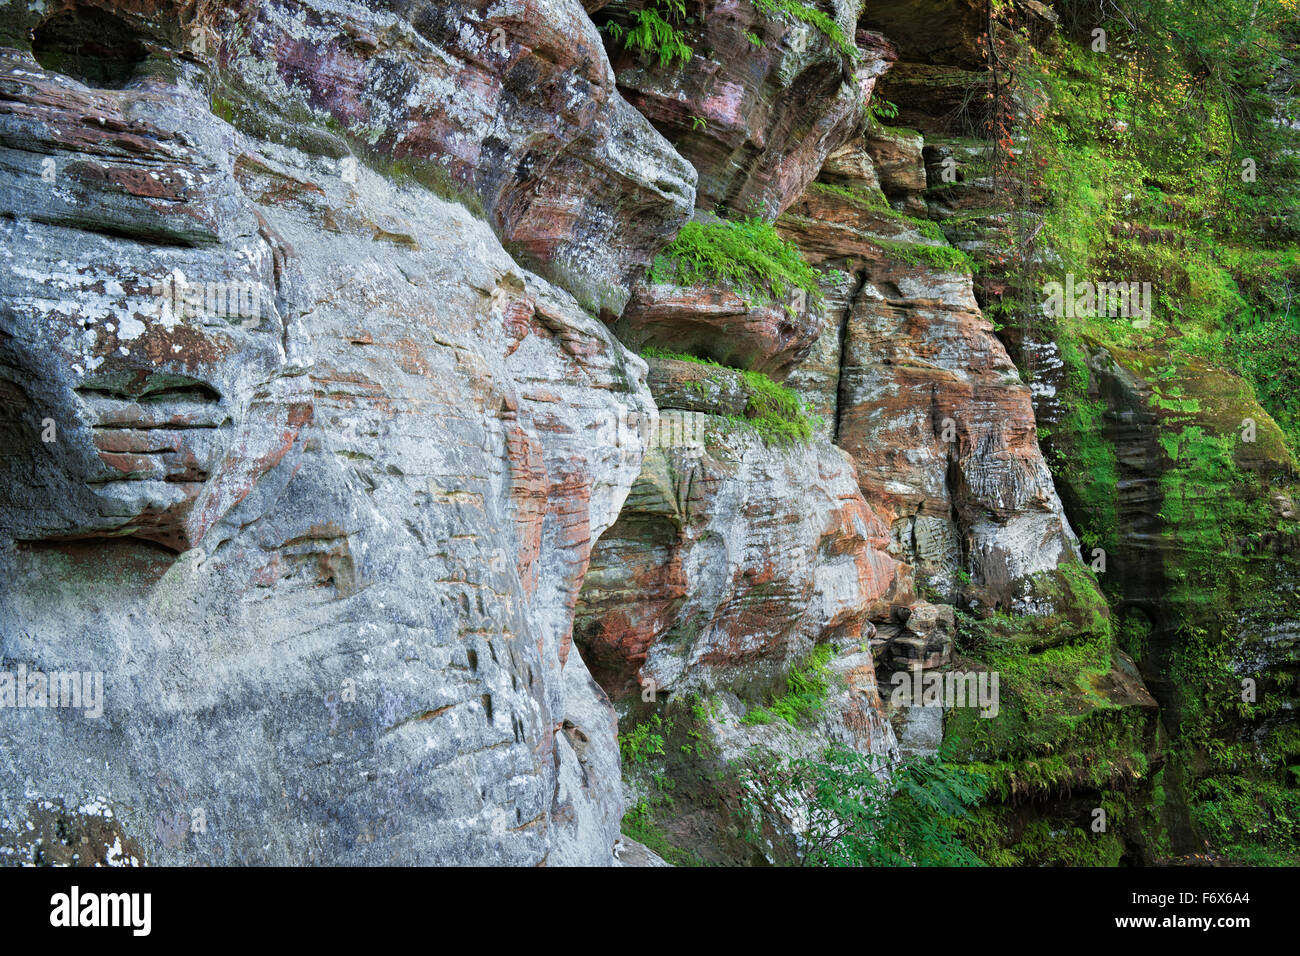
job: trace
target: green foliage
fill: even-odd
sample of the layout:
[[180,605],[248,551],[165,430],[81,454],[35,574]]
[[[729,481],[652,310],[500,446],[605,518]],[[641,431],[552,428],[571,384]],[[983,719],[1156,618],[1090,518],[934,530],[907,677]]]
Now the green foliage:
[[635,765],[646,764],[655,757],[664,755],[665,735],[670,734],[672,729],[671,723],[666,724],[658,714],[651,714],[646,720],[636,725],[627,733],[618,735],[618,742],[621,755],[625,763]]
[[[680,824],[698,812],[713,813],[722,793],[734,784],[714,747],[709,725],[719,719],[722,711],[716,701],[689,693],[652,704],[638,723],[663,739],[644,749],[645,760],[623,763],[623,780],[631,805],[622,822],[623,833],[642,843],[674,865],[708,865],[689,843],[692,823]],[[715,848],[727,852],[721,843],[739,843],[738,838],[721,835]]]
[[[883,247],[891,257],[911,265],[922,265],[946,271],[973,272],[973,263],[967,253],[950,245],[932,245],[894,241],[873,237],[872,242]],[[938,224],[931,223],[936,229]]]
[[842,55],[852,60],[857,60],[859,53],[852,38],[846,35],[833,18],[809,4],[794,0],[752,0],[753,5],[758,12],[770,17],[787,16],[812,26],[826,36]]
[[[1272,0],[1231,0],[1214,6],[1125,0],[1123,20],[1106,23],[1113,47],[1105,57],[1066,42],[1039,75],[1051,102],[1036,157],[1041,161],[1046,243],[1059,258],[1053,278],[1148,280],[1155,290],[1155,323],[1143,330],[1124,319],[1060,319],[1055,334],[1068,375],[1059,399],[1068,411],[1050,436],[1053,468],[1072,492],[1084,546],[1121,547],[1118,511],[1120,464],[1106,437],[1108,407],[1099,400],[1084,354],[1102,347],[1146,390],[1164,460],[1160,478],[1162,531],[1172,546],[1162,553],[1174,638],[1160,666],[1178,694],[1166,717],[1173,731],[1166,753],[1190,799],[1192,818],[1217,848],[1244,857],[1297,851],[1296,803],[1286,756],[1266,757],[1249,739],[1284,691],[1253,704],[1242,702],[1234,657],[1257,626],[1243,624],[1243,609],[1267,608],[1262,619],[1276,622],[1294,614],[1274,592],[1286,563],[1261,544],[1280,529],[1269,511],[1266,472],[1284,473],[1291,452],[1255,403],[1257,397],[1294,444],[1297,424],[1300,266],[1295,217],[1297,170],[1272,104],[1258,94],[1277,61],[1282,5]],[[1133,614],[1118,627],[1117,645],[1151,667],[1150,622]],[[1245,448],[1236,429],[1244,416],[1258,420],[1258,444]],[[1241,175],[1247,157],[1261,170],[1257,182]],[[1114,597],[1122,597],[1122,583],[1102,578]],[[1021,281],[1033,288],[1045,275]]]
[[[1096,833],[1080,825],[1077,815],[1072,818],[1065,813],[1042,818],[1027,817],[1019,808],[1003,805],[984,806],[957,822],[956,829],[965,844],[989,866],[1035,866],[1112,867],[1121,866],[1125,847],[1116,827],[1111,827],[1108,832]],[[1106,812],[1108,822],[1129,820],[1141,814],[1130,795],[1121,791],[1107,791],[1090,800]]]
[[974,658],[979,658],[981,654],[1004,647],[1008,641],[1007,628],[1001,625],[1012,623],[1014,619],[1010,615],[999,613],[992,615],[988,619],[980,618],[960,608],[954,608],[956,624],[955,647],[963,655]]
[[873,190],[869,190],[864,187],[848,187],[836,184],[815,181],[809,185],[808,189],[831,195],[858,206],[875,211],[889,212],[888,202],[882,191],[878,187]]
[[236,113],[235,105],[229,100],[223,98],[214,92],[210,98],[210,110],[216,116],[229,123],[234,124]]
[[811,442],[813,437],[815,424],[811,403],[804,402],[790,389],[760,372],[746,371],[742,375],[750,392],[745,411],[747,421],[759,434],[767,444],[780,446]]
[[753,758],[743,777],[751,785],[748,812],[755,818],[764,806],[804,806],[808,825],[803,837],[804,863],[815,866],[980,866],[982,861],[963,844],[956,828],[983,796],[984,781],[980,771],[948,761],[943,756],[893,762],[881,757],[861,754],[838,745],[827,749],[818,759],[797,758],[771,764]]
[[780,237],[772,224],[755,217],[741,221],[687,222],[673,241],[657,256],[649,275],[651,282],[673,282],[683,285],[721,283],[753,302],[762,300],[781,301],[794,289],[802,290],[813,304],[821,302],[817,271],[807,264],[798,248]]
[[1278,263],[1278,274],[1287,284],[1276,290],[1277,300],[1268,295],[1260,309],[1250,311],[1239,318],[1230,343],[1233,355],[1264,406],[1284,431],[1292,447],[1300,447],[1300,350],[1300,300],[1292,306],[1291,295],[1300,295],[1300,271],[1295,264],[1296,253],[1292,251],[1285,261]]
[[726,417],[732,424],[755,431],[767,445],[778,447],[806,444],[811,441],[820,422],[812,412],[812,402],[803,402],[793,390],[773,380],[766,374],[752,370],[732,369],[712,360],[684,353],[677,353],[651,346],[642,349],[642,356],[691,362],[728,371],[740,376],[748,395],[744,418]]
[[[1060,259],[1052,279],[1071,271],[1078,277],[1150,280],[1156,293],[1156,322],[1148,329],[1136,329],[1128,319],[1069,321],[1062,337],[1077,338],[1086,333],[1123,348],[1144,347],[1158,339],[1168,351],[1205,358],[1247,374],[1269,403],[1286,417],[1290,393],[1267,388],[1271,363],[1254,361],[1254,344],[1291,342],[1294,329],[1290,314],[1300,283],[1294,244],[1298,226],[1279,221],[1279,209],[1300,207],[1296,157],[1286,149],[1288,133],[1274,121],[1274,105],[1257,92],[1278,60],[1278,20],[1289,12],[1279,0],[1227,0],[1240,16],[1241,32],[1216,33],[1225,24],[1238,22],[1230,10],[1194,10],[1191,4],[1125,0],[1123,18],[1108,24],[1113,48],[1105,57],[1066,42],[1053,60],[1037,62],[1031,72],[1051,100],[1046,122],[1033,144],[1033,160],[1042,167],[1040,198],[1047,214],[1046,243]],[[1261,171],[1253,182],[1242,176],[1244,159],[1258,164]],[[1287,249],[1276,248],[1279,233],[1290,241]],[[1247,78],[1257,86],[1238,87]]]
[[830,688],[829,662],[833,655],[833,648],[829,645],[821,645],[814,649],[806,660],[799,666],[792,669],[787,677],[785,693],[771,701],[768,708],[753,708],[742,718],[742,723],[765,723],[774,717],[783,719],[793,727],[821,710]]
[[1147,654],[1150,635],[1152,631],[1152,623],[1141,613],[1132,613],[1125,617],[1121,623],[1117,635],[1118,647],[1135,660],[1141,661]]
[[653,807],[646,800],[641,800],[626,812],[621,823],[621,833],[642,844],[674,866],[696,867],[706,865],[696,852],[677,847],[671,843],[656,820]]
[[1268,853],[1272,865],[1287,863],[1293,866],[1300,849],[1300,790],[1266,779],[1256,779],[1238,774],[1214,774],[1197,782],[1194,788],[1196,820],[1200,827],[1213,838],[1213,845],[1225,848],[1233,856]]
[[871,116],[881,119],[891,120],[897,118],[899,111],[898,106],[890,101],[873,97],[868,101],[867,108]]
[[693,51],[683,32],[677,25],[686,19],[685,0],[652,0],[646,7],[636,12],[633,24],[629,27],[615,21],[609,21],[604,28],[615,41],[622,42],[625,48],[635,53],[653,56],[662,67],[682,66],[690,61]]

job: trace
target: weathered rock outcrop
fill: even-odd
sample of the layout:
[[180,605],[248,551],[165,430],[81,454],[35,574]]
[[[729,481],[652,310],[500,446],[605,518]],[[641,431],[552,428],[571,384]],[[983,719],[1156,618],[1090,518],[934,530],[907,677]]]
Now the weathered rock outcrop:
[[[851,164],[840,163],[833,188],[811,188],[777,223],[782,232],[800,245],[810,262],[831,264],[857,277],[830,338],[840,340],[836,441],[854,456],[863,493],[890,525],[895,555],[917,566],[926,581],[947,595],[957,594],[959,575],[970,575],[970,596],[1020,611],[1049,613],[1031,579],[1076,559],[1076,544],[1038,447],[1031,395],[974,299],[970,276],[934,225],[892,211],[871,199],[874,181],[850,179]],[[919,136],[905,165],[891,144],[886,155],[895,159],[894,183],[925,182]],[[866,169],[867,158],[897,138],[869,137],[854,164]]]
[[[1032,304],[1033,272],[1064,254],[1033,242],[1048,221],[1034,176],[1009,181],[1048,89],[1002,67],[1053,32],[1056,14],[1039,1],[850,0],[444,0],[0,0],[0,593],[0,862],[20,864],[780,864],[807,861],[808,791],[762,795],[787,761],[932,756],[979,763],[990,787],[966,832],[994,862],[1154,861],[1197,840],[1187,794],[1213,778],[1196,748],[1244,754],[1274,796],[1293,768],[1300,536],[1293,452],[1241,376],[1149,341],[1130,350],[1045,318]],[[892,677],[940,670],[1003,679],[989,710],[881,692]],[[1174,232],[1124,221],[1115,237],[1161,243]],[[1110,811],[1113,833],[1093,841],[1088,814]],[[1268,697],[1259,707],[1237,707],[1237,682]],[[1096,561],[1084,565],[1067,509]],[[1287,66],[1264,91],[1281,104]],[[988,321],[994,302],[1020,321]]]
[[[277,0],[237,3],[164,4],[137,13],[90,1],[57,13],[14,3],[12,34],[25,40],[29,28],[69,44],[109,28],[119,37],[116,49],[68,62],[69,69],[98,74],[109,58],[124,77],[180,70],[207,86],[215,110],[254,135],[352,163],[356,158],[462,198],[482,213],[510,252],[527,265],[572,291],[585,307],[615,315],[623,308],[629,284],[680,225],[694,204],[695,172],[618,92],[598,32],[577,0],[501,6],[482,0],[390,0],[368,5]],[[122,61],[128,44],[141,52],[139,64]]]
[[824,645],[827,694],[815,712],[803,716],[797,727],[783,719],[767,717],[757,722],[755,705],[728,690],[682,699],[661,697],[632,711],[664,734],[663,753],[641,764],[627,767],[624,778],[626,801],[634,816],[643,815],[670,846],[678,848],[672,855],[681,863],[720,865],[797,864],[807,849],[800,841],[806,829],[806,803],[798,796],[789,801],[756,799],[754,775],[770,768],[775,755],[820,761],[828,746],[838,746],[883,762],[898,755],[898,744],[881,701],[872,654],[850,637],[833,637]]
[[[1292,479],[1297,467],[1283,434],[1239,377],[1199,361],[1181,365],[1149,351],[1108,348],[1097,341],[1086,341],[1087,388],[1102,408],[1097,438],[1105,442],[1114,476],[1112,489],[1079,468],[1062,467],[1062,494],[1076,507],[1100,499],[1113,527],[1106,576],[1113,584],[1121,614],[1143,638],[1135,650],[1145,681],[1172,721],[1188,703],[1187,689],[1179,683],[1180,660],[1187,657],[1185,628],[1207,624],[1230,607],[1231,621],[1224,639],[1237,674],[1267,684],[1281,697],[1296,670],[1294,590],[1288,585],[1300,576],[1291,524],[1296,516]],[[1237,538],[1223,530],[1223,511],[1235,508],[1242,531]],[[1216,461],[1225,435],[1229,451]]]
[[874,632],[867,619],[891,598],[910,599],[910,582],[884,551],[888,531],[858,493],[851,465],[840,450],[822,444],[792,452],[768,448],[743,427],[709,414],[663,410],[652,448],[619,519],[597,544],[583,590],[574,637],[601,683],[617,697],[633,696],[647,683],[666,695],[727,690],[757,699],[779,684],[785,673],[816,644],[838,637],[864,643]]
[[637,284],[626,309],[612,328],[621,340],[630,347],[655,346],[710,358],[726,365],[763,372],[781,380],[786,377],[808,351],[820,329],[821,316],[805,299],[790,297],[788,301],[752,301],[730,289],[706,285],[687,287],[643,281]]
[[[1277,716],[1294,710],[1295,581],[1294,465],[1284,437],[1239,375],[1186,354],[1180,313],[1163,333],[1141,334],[1050,316],[1034,303],[1043,283],[1116,261],[1178,300],[1178,270],[1162,267],[1161,244],[1190,245],[1178,221],[1185,198],[1169,194],[1162,209],[1140,211],[1111,226],[1116,248],[1085,261],[1043,239],[1054,231],[1043,215],[1067,200],[1046,191],[1037,171],[1054,158],[1041,138],[1042,107],[1050,90],[1015,62],[1027,42],[1050,49],[1054,12],[1036,2],[1007,5],[987,27],[1002,67],[997,134],[990,133],[988,47],[967,42],[975,5],[949,4],[948,17],[914,18],[917,11],[934,11],[926,0],[867,11],[864,22],[889,32],[901,55],[880,88],[901,106],[898,120],[923,131],[929,214],[951,242],[977,262],[976,300],[1006,316],[998,335],[1031,387],[1044,452],[1113,611],[1109,636],[1083,619],[1071,623],[1065,643],[1111,647],[1106,681],[1087,678],[1143,732],[1118,748],[1111,733],[992,739],[984,753],[998,755],[1014,781],[1003,796],[1032,795],[1043,802],[1034,814],[1013,806],[995,811],[1016,832],[1046,831],[1043,853],[1064,852],[1053,842],[1079,814],[1076,798],[1128,802],[1121,852],[1131,860],[1203,850],[1205,843],[1188,814],[1188,804],[1207,799],[1212,819],[1225,789],[1255,794],[1240,806],[1269,806],[1290,756]],[[1072,10],[1075,41],[1085,45],[1091,21]],[[1247,705],[1241,687],[1262,687],[1259,706]],[[1061,768],[1034,780],[1045,754]],[[1270,186],[1283,208],[1289,185],[1279,180]],[[1121,134],[1125,124],[1115,121],[1100,140]],[[971,727],[950,723],[948,731],[973,737]],[[1075,281],[1105,281],[1110,276],[1075,274]],[[1052,708],[1075,713],[1076,702],[1064,700]],[[1215,758],[1225,744],[1234,755],[1230,761]],[[1125,754],[1144,752],[1149,768]],[[1104,709],[1084,721],[1097,726]]]
[[[743,0],[702,0],[681,30],[692,51],[687,63],[664,65],[609,42],[618,85],[629,101],[655,124],[700,173],[696,204],[702,209],[773,218],[811,182],[827,155],[844,142],[861,123],[863,103],[892,53],[884,39],[865,35],[866,52],[854,63],[832,36],[811,24]],[[831,0],[831,16],[842,37],[855,36],[858,0]],[[619,23],[647,4],[635,0],[604,5],[598,20]]]
[[[611,863],[622,810],[613,710],[571,644],[572,613],[593,543],[615,519],[640,466],[644,443],[628,419],[655,420],[643,366],[570,296],[515,264],[489,229],[462,208],[308,148],[252,137],[211,115],[209,97],[182,76],[159,36],[180,32],[160,15],[110,22],[154,51],[121,89],[92,88],[43,68],[23,49],[6,50],[0,99],[0,162],[4,223],[0,364],[5,455],[1,528],[0,658],[5,674],[101,673],[103,714],[48,706],[57,688],[34,682],[0,723],[0,853],[16,862],[274,863]],[[332,62],[321,52],[343,34],[264,3],[250,33],[271,67]],[[390,12],[352,47],[402,57],[420,29]],[[275,69],[245,74],[271,100],[287,93]],[[99,83],[113,64],[60,63]],[[86,844],[40,842],[50,833],[90,835]]]

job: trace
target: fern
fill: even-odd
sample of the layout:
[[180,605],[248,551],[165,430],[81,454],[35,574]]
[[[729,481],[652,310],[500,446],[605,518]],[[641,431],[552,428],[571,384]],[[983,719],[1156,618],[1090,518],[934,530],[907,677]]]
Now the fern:
[[799,0],[752,0],[754,8],[766,16],[787,16],[812,26],[826,36],[842,55],[852,60],[857,60],[859,53],[853,40],[845,34],[839,25],[832,17],[810,5]]
[[754,759],[743,773],[751,794],[746,807],[749,817],[756,817],[766,807],[806,806],[805,863],[817,866],[982,866],[982,861],[962,842],[957,828],[984,797],[986,780],[979,771],[947,762],[944,756],[893,762],[837,745],[827,749],[819,759],[798,758],[764,766]]
[[623,43],[625,49],[638,54],[655,56],[660,66],[670,67],[675,64],[684,65],[689,62],[693,52],[683,33],[675,24],[685,18],[685,0],[653,0],[653,4],[637,12],[635,16],[635,22],[630,28],[612,21],[604,27],[614,40]]

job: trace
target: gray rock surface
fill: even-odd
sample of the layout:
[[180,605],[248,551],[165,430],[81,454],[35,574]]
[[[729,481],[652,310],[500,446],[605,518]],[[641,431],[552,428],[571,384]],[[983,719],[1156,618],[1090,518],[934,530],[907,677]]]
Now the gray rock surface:
[[[6,456],[0,516],[0,673],[102,672],[102,716],[69,706],[0,709],[0,855],[12,862],[611,864],[621,811],[614,712],[570,643],[572,612],[593,541],[613,522],[640,467],[644,439],[626,422],[655,418],[643,366],[568,294],[517,265],[484,222],[430,193],[305,150],[251,138],[210,114],[208,99],[188,84],[145,79],[123,89],[90,90],[11,50],[0,68],[0,166],[4,243],[0,251],[0,364]],[[165,306],[153,286],[183,273],[185,283],[252,283],[260,305],[255,315]],[[40,179],[45,157],[53,159],[53,181]]]

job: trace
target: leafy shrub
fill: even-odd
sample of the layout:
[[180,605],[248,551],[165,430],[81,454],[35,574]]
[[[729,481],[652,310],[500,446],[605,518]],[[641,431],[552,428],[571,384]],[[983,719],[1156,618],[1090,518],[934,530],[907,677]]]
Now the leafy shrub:
[[816,759],[798,758],[767,766],[753,760],[743,774],[753,794],[746,808],[752,820],[765,807],[804,806],[808,826],[803,835],[804,862],[816,866],[981,866],[983,862],[961,842],[957,827],[984,796],[984,779],[977,770],[946,762],[945,756],[897,761],[858,753],[836,744]]

